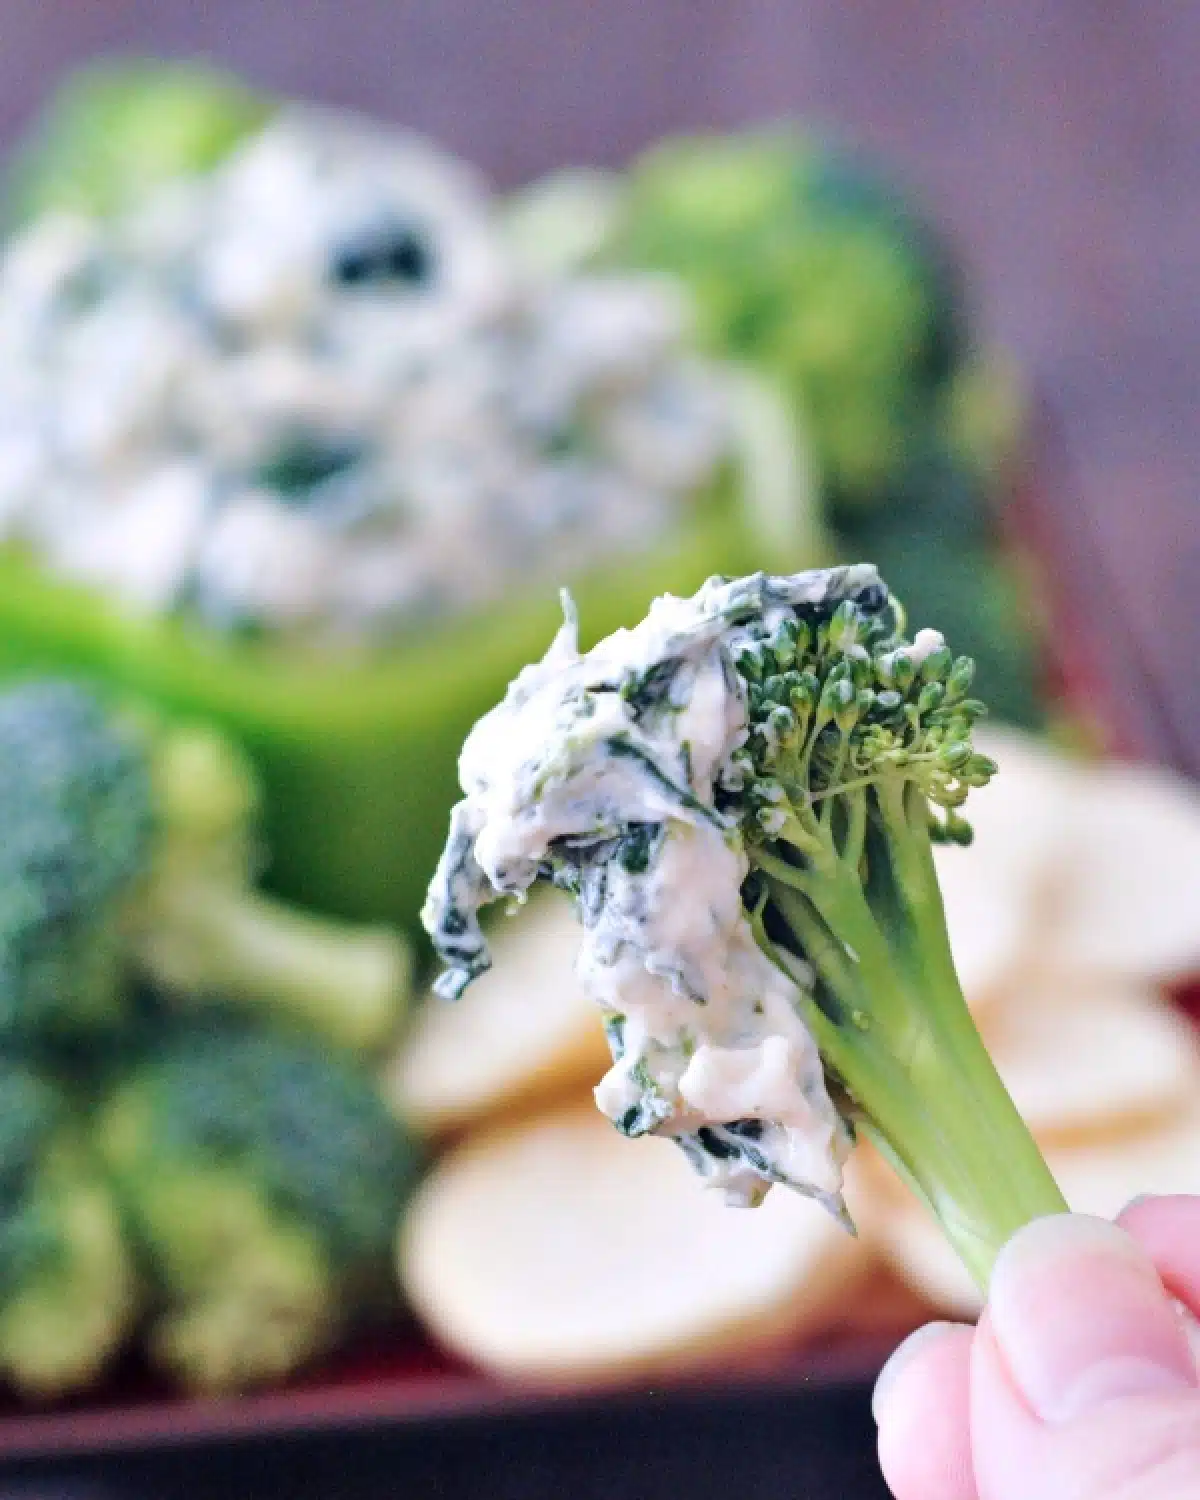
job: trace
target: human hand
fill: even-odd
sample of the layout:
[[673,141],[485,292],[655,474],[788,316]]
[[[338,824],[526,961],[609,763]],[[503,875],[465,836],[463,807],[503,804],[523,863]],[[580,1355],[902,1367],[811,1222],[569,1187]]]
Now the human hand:
[[1018,1233],[999,1256],[980,1325],[932,1324],[907,1340],[884,1368],[874,1392],[881,1465],[897,1500],[1200,1500],[1200,1299],[1200,1196],[1140,1199],[1119,1216],[1117,1224],[1074,1214],[1038,1220]]

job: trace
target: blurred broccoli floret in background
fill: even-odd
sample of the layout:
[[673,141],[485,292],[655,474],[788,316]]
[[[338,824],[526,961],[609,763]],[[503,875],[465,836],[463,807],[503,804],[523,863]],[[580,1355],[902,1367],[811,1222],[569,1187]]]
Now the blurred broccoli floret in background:
[[64,1040],[118,1022],[123,1014],[125,945],[121,924],[121,908],[148,855],[152,834],[151,783],[146,759],[138,746],[116,727],[97,699],[63,682],[38,682],[0,695],[0,1037],[33,1040]]
[[149,1341],[153,1358],[189,1389],[232,1391],[281,1377],[324,1348],[355,1312],[395,1293],[390,1256],[399,1215],[417,1169],[413,1151],[365,1071],[298,1038],[245,1028],[238,1021],[214,1021],[159,1037],[101,1108],[95,1135],[144,1256],[156,1308]]
[[[692,293],[699,342],[712,352],[741,359],[774,378],[790,398],[813,449],[839,561],[873,558],[906,601],[916,624],[935,618],[978,663],[981,684],[999,717],[1030,726],[1041,722],[1034,621],[1009,569],[1000,562],[992,525],[1020,448],[1025,407],[1006,361],[976,348],[959,265],[949,243],[900,186],[861,153],[795,126],[668,139],[635,161],[618,191],[606,180],[589,191],[605,229],[592,235],[595,257],[679,275]],[[563,186],[545,188],[543,203],[565,202]],[[591,179],[582,175],[576,197]]]
[[215,731],[120,714],[79,685],[39,679],[11,687],[0,699],[0,1035],[33,1043],[70,1041],[121,1022],[131,974],[188,1003],[213,1001],[258,1009],[353,1050],[369,1050],[390,1041],[403,1014],[408,984],[408,949],[391,929],[360,928],[300,911],[255,891],[257,783],[241,752]]
[[409,960],[407,947],[392,928],[359,926],[303,911],[252,888],[261,856],[257,841],[259,787],[249,760],[219,731],[203,726],[160,726],[150,732],[153,797],[157,833],[143,879],[133,890],[124,915],[135,962],[146,978],[180,996],[213,998],[257,1007],[353,1050],[370,1051],[391,1041],[402,1017],[408,992]]
[[966,343],[965,315],[954,263],[941,243],[893,186],[852,153],[792,130],[668,140],[634,163],[614,250],[623,260],[680,274],[692,290],[702,343],[769,368],[802,400],[835,511],[877,501],[904,464],[912,437],[962,357]]
[[8,169],[6,220],[25,221],[51,209],[106,215],[126,207],[175,177],[206,171],[218,164],[239,141],[263,125],[274,107],[270,100],[225,72],[194,63],[139,59],[99,62],[71,74],[50,99]]
[[152,1355],[191,1389],[232,1390],[285,1375],[328,1345],[358,1311],[386,1306],[392,1242],[416,1164],[413,1150],[382,1101],[368,1052],[394,1036],[407,994],[407,950],[391,931],[355,928],[285,906],[255,892],[257,784],[241,754],[219,734],[113,705],[73,682],[32,678],[0,693],[0,1374],[33,1396],[53,1396],[89,1383],[149,1299],[153,1316]]
[[53,1397],[92,1380],[128,1332],[134,1317],[135,1277],[114,1200],[100,1168],[85,1144],[82,1128],[55,1087],[19,1061],[0,1059],[0,1373],[28,1397]]

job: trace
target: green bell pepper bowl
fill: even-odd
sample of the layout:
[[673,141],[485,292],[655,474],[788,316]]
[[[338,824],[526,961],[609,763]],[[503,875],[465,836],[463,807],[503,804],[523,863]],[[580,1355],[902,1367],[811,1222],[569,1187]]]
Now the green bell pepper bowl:
[[[346,918],[395,922],[416,933],[424,893],[443,841],[449,809],[458,796],[457,759],[463,738],[525,663],[542,656],[562,617],[556,587],[541,585],[488,610],[429,625],[363,659],[315,655],[277,641],[233,639],[182,619],[136,617],[92,590],[52,579],[37,564],[11,551],[0,553],[0,674],[9,677],[45,670],[78,676],[176,713],[218,723],[249,749],[263,780],[267,886],[290,899]],[[817,549],[809,503],[811,487],[781,404],[748,377],[741,388],[739,459],[673,534],[637,558],[612,561],[568,580],[589,639],[636,622],[656,593],[693,591],[708,575],[808,565]]]

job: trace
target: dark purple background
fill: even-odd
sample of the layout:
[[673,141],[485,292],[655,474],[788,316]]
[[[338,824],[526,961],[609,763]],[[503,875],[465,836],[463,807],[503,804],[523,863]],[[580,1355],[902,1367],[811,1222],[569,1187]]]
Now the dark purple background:
[[1089,578],[1102,563],[1092,608],[1130,643],[1167,714],[1149,739],[1155,749],[1200,773],[1200,608],[1193,576],[1200,575],[1197,394],[1200,389],[1200,6],[1177,0],[744,0],[286,0],[0,0],[0,135],[13,133],[63,67],[99,52],[130,49],[221,58],[270,87],[363,107],[435,134],[511,183],[568,160],[618,162],[661,131],[800,113],[846,126],[891,157],[954,232],[972,267],[984,325],[1019,356],[1062,415],[1082,484],[1060,515],[1061,561]]

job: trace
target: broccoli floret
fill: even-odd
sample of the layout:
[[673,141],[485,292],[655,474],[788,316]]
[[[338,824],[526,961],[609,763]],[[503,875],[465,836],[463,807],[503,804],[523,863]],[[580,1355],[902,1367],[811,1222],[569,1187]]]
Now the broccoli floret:
[[99,1110],[95,1135],[145,1257],[157,1302],[149,1343],[155,1359],[191,1390],[230,1391],[282,1377],[321,1351],[356,1312],[392,1291],[393,1236],[416,1169],[415,1152],[362,1068],[295,1037],[257,1031],[226,1021],[161,1035]]
[[398,1023],[407,993],[408,951],[391,929],[359,928],[302,912],[255,891],[257,784],[246,759],[217,732],[119,712],[74,683],[37,680],[16,685],[0,696],[0,1032],[38,1042],[74,1038],[121,1019],[130,970],[178,999],[255,1005],[351,1048],[367,1050],[388,1041]]
[[96,699],[66,683],[37,681],[0,695],[0,974],[0,1036],[57,1039],[118,1021],[122,1012],[123,943],[119,914],[125,895],[147,858],[152,832],[150,779],[144,754],[127,736],[115,732],[110,717]]
[[157,829],[147,873],[126,904],[125,919],[134,957],[147,978],[177,994],[252,1003],[356,1051],[374,1050],[391,1039],[400,1021],[408,990],[409,954],[395,930],[381,926],[357,926],[302,911],[254,889],[253,878],[261,859],[256,838],[260,788],[247,758],[220,732],[206,727],[166,725],[152,731],[150,762]]
[[100,62],[74,72],[55,93],[19,148],[9,175],[9,217],[26,220],[53,209],[107,216],[137,202],[167,181],[213,169],[241,140],[264,124],[272,109],[270,101],[227,74],[197,64],[145,59]]
[[974,666],[929,629],[908,640],[903,609],[867,565],[787,576],[711,580],[692,600],[658,599],[643,624],[580,655],[571,617],[543,662],[526,670],[468,739],[460,762],[465,792],[423,916],[449,969],[438,988],[452,996],[489,963],[477,909],[545,878],[575,894],[583,923],[582,975],[607,1013],[615,1066],[597,1090],[598,1103],[627,1135],[663,1131],[738,1202],[756,1203],[773,1182],[810,1192],[841,1214],[840,1167],[855,1131],[870,1134],[935,1213],[962,1259],[982,1285],[1001,1246],[1028,1218],[1063,1210],[1063,1200],[991,1062],[965,1004],[952,956],[932,850],[934,841],[971,842],[962,803],[997,770],[972,744],[972,729],[985,707],[970,695]]
[[50,1398],[84,1386],[97,1374],[133,1323],[136,1279],[112,1194],[57,1089],[20,1062],[4,1058],[0,1066],[0,1372],[28,1397]]
[[624,263],[661,269],[681,276],[693,293],[699,337],[709,350],[749,361],[779,378],[804,412],[834,513],[884,502],[889,479],[902,465],[913,433],[940,419],[938,394],[963,357],[966,341],[963,299],[955,262],[929,223],[857,153],[790,128],[669,140],[648,152],[632,166],[624,212],[608,253]]
[[992,505],[1010,479],[1027,419],[1020,383],[998,357],[971,348],[962,277],[948,244],[925,215],[857,152],[793,128],[669,140],[635,163],[609,252],[630,263],[657,267],[680,275],[693,293],[700,337],[708,348],[749,362],[779,381],[810,432],[824,501],[838,541],[831,557],[872,556],[915,612],[933,615],[977,661],[997,715],[1028,726],[1041,723],[1032,637],[994,548]]

